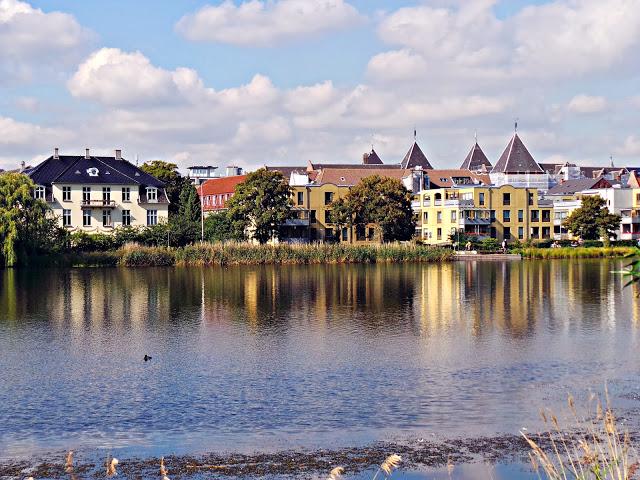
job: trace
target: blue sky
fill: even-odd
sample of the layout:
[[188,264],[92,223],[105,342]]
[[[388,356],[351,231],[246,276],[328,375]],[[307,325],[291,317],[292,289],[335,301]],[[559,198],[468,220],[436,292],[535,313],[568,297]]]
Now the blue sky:
[[639,63],[635,54],[640,46],[640,4],[634,0],[547,0],[434,0],[430,1],[350,0],[150,1],[0,0],[0,56],[0,168],[13,167],[21,161],[38,162],[56,146],[70,153],[90,147],[101,154],[120,147],[128,157],[171,159],[183,167],[191,163],[238,164],[251,169],[266,163],[303,164],[308,160],[327,162],[357,161],[372,143],[385,162],[397,162],[410,145],[414,125],[419,131],[419,142],[434,165],[444,168],[458,166],[471,146],[475,130],[489,158],[494,161],[509,140],[515,118],[519,118],[521,135],[538,161],[570,161],[585,164],[603,163],[612,153],[619,163],[640,164],[640,110]]

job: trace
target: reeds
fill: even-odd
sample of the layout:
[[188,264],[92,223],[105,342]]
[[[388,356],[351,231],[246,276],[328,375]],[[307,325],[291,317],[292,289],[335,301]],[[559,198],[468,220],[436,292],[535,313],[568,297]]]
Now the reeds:
[[522,256],[526,258],[537,259],[569,259],[592,258],[615,258],[627,256],[636,250],[630,247],[566,247],[564,248],[526,248],[522,250]]
[[569,431],[563,430],[556,415],[550,412],[541,411],[541,417],[548,429],[537,441],[524,433],[520,432],[531,448],[529,455],[532,466],[540,478],[541,470],[549,480],[565,480],[572,478],[579,480],[631,480],[639,465],[637,455],[632,446],[627,432],[621,432],[618,428],[615,416],[610,406],[608,394],[605,389],[605,406],[594,396],[590,401],[597,400],[594,414],[586,418],[578,414],[573,397],[569,396],[568,403],[571,419],[576,425],[576,429]]

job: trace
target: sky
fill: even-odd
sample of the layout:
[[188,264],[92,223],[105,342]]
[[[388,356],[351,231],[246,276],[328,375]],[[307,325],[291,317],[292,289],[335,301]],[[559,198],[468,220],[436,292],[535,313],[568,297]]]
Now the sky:
[[23,161],[37,165],[59,147],[62,154],[82,154],[87,147],[95,154],[111,154],[118,147],[129,160],[160,159],[177,163],[183,169],[190,165],[240,166],[250,170],[265,165],[305,165],[308,160],[321,163],[357,162],[373,147],[385,163],[398,163],[411,146],[415,128],[418,142],[435,168],[459,167],[476,138],[494,164],[513,134],[516,118],[519,134],[538,162],[572,162],[584,165],[608,164],[611,155],[616,165],[640,166],[640,0],[228,0],[224,1],[90,0],[0,0],[0,168],[15,168]]

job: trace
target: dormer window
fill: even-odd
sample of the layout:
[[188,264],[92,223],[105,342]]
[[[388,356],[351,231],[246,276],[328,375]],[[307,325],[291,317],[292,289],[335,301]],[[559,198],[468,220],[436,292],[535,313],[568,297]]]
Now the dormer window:
[[39,185],[35,187],[34,192],[34,198],[37,199],[45,199],[45,187]]
[[147,193],[147,200],[150,202],[157,202],[157,188],[153,187],[147,187],[146,191]]
[[99,175],[99,171],[97,168],[93,167],[86,170],[87,174],[92,177],[96,177]]

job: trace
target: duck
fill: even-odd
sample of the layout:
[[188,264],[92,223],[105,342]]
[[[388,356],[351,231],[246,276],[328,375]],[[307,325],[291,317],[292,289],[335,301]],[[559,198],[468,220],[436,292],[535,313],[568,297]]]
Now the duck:
[[146,354],[145,353],[144,360],[146,362],[152,359],[152,357]]

